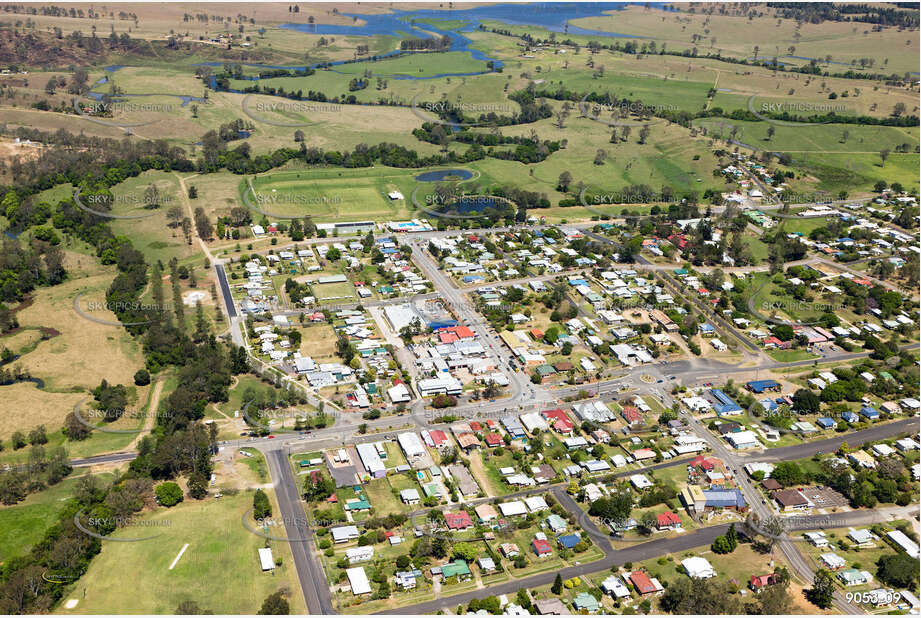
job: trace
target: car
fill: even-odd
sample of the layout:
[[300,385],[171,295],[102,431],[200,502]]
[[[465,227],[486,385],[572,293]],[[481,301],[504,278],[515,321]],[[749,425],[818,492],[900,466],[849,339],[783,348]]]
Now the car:
[[663,381],[663,379],[659,379],[658,381],[657,379],[657,383],[662,383]]
[[276,436],[274,435],[270,435],[269,434],[268,439],[275,439]]

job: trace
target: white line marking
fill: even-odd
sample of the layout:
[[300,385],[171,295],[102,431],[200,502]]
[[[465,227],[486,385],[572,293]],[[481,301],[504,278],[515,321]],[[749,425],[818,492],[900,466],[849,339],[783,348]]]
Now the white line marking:
[[168,570],[172,570],[184,553],[190,544],[186,543],[182,548],[171,564]]

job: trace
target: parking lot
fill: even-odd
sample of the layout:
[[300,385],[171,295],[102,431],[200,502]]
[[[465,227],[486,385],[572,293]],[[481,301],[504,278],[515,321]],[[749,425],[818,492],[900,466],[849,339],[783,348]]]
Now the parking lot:
[[826,487],[812,486],[814,487],[806,487],[802,490],[802,494],[816,506],[814,508],[820,509],[844,507],[849,505],[848,499],[841,493],[833,489]]

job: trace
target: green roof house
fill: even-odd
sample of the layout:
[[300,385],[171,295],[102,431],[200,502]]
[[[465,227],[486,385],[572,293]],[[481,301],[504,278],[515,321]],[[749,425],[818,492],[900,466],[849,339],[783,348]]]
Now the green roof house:
[[576,611],[580,611],[584,610],[590,613],[594,613],[600,610],[599,602],[590,594],[586,592],[582,592],[575,596],[574,601],[573,601]]
[[452,577],[457,577],[459,581],[464,581],[470,579],[472,575],[469,567],[465,561],[461,559],[457,559],[452,563],[448,563],[442,567],[442,575],[445,580]]

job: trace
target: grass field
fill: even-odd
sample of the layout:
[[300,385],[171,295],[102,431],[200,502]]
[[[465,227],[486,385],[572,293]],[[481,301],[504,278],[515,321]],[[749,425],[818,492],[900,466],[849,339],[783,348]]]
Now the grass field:
[[[252,178],[252,189],[247,196],[248,200],[262,211],[291,216],[312,216],[316,222],[328,222],[338,220],[393,220],[409,216],[409,197],[416,183],[412,178],[421,172],[417,170],[405,170],[383,167],[356,169],[304,169],[275,172]],[[400,191],[406,199],[402,200],[390,200],[386,194],[395,190]],[[243,184],[240,190],[248,189],[248,184]],[[259,213],[254,212],[254,218],[262,218]]]
[[[65,502],[71,497],[79,481],[82,471],[78,471],[58,484],[43,491],[31,494],[21,503],[11,506],[0,506],[0,562],[6,562],[13,557],[25,555],[34,544],[41,540],[47,530],[58,521],[58,512],[65,506]],[[111,475],[103,474],[97,476],[104,484]]]
[[[273,554],[284,562],[273,574],[260,571],[257,549],[265,546],[266,540],[248,531],[241,523],[241,518],[252,506],[252,492],[242,492],[237,495],[199,502],[190,499],[170,509],[160,508],[144,516],[145,521],[160,522],[155,529],[161,534],[155,540],[123,543],[104,542],[101,554],[95,558],[86,574],[75,586],[71,594],[80,601],[72,610],[59,609],[60,613],[136,613],[163,614],[173,613],[182,600],[193,600],[216,613],[255,613],[265,597],[280,588],[287,587],[291,592],[288,598],[293,613],[302,613],[304,608],[290,551],[284,542],[271,542]],[[168,567],[187,542],[189,546],[171,571]],[[115,533],[126,537],[137,536],[137,531],[129,529]],[[131,587],[132,594],[125,596],[126,587]],[[133,573],[125,570],[131,564]]]

